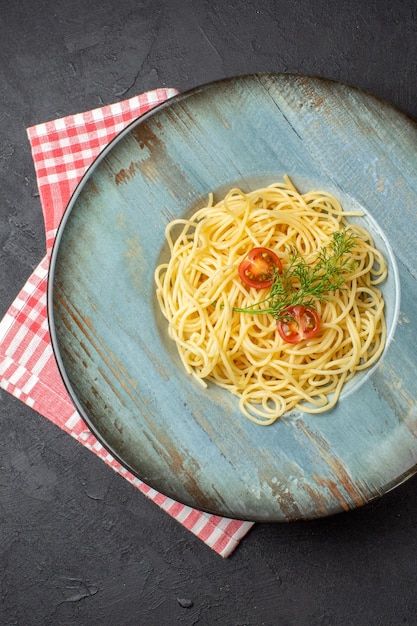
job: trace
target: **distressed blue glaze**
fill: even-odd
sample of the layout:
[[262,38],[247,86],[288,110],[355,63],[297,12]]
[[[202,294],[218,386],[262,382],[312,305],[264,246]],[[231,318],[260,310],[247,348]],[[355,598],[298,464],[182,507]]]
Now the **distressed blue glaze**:
[[[417,460],[417,413],[414,376],[416,361],[415,351],[417,223],[417,129],[415,123],[394,108],[361,91],[331,81],[292,75],[255,75],[217,82],[177,97],[135,122],[102,153],[76,190],[60,227],[52,257],[48,294],[48,304],[53,345],[63,378],[75,405],[98,438],[128,469],[159,491],[191,506],[228,516],[254,520],[282,521],[322,516],[357,507],[382,494],[414,473]],[[281,179],[287,173],[302,192],[317,186],[336,193],[346,208],[359,207],[366,211],[365,221],[390,263],[390,276],[384,288],[391,337],[384,355],[369,375],[353,379],[334,410],[315,416],[293,411],[267,429],[253,424],[240,415],[235,397],[217,387],[202,389],[184,372],[155,300],[153,271],[165,254],[164,227],[174,217],[184,216],[205,202],[210,190],[219,196],[236,184],[246,190]]]

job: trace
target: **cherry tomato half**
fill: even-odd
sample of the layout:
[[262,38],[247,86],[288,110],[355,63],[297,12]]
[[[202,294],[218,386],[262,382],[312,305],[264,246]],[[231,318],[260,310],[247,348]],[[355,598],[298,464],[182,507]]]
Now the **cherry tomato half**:
[[275,272],[282,273],[282,265],[278,256],[272,251],[267,248],[261,247],[256,247],[251,250],[240,264],[238,269],[239,275],[243,282],[249,286],[259,289],[271,286],[274,278]]
[[318,313],[313,309],[299,305],[287,308],[285,312],[289,317],[289,319],[277,320],[277,326],[278,332],[284,341],[295,344],[305,339],[310,339],[318,334],[320,327],[320,319]]

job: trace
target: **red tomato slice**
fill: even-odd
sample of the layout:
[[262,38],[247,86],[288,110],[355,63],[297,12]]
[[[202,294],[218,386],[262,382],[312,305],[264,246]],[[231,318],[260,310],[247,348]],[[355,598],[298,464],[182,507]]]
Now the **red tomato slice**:
[[320,327],[320,319],[318,313],[313,309],[299,305],[288,308],[285,312],[292,319],[277,320],[277,328],[280,335],[284,341],[295,344],[305,339],[310,339],[318,334]]
[[269,287],[272,285],[274,277],[276,271],[282,273],[282,265],[278,256],[272,251],[267,248],[261,247],[256,247],[251,250],[240,264],[238,269],[239,275],[243,282],[249,286],[259,289]]

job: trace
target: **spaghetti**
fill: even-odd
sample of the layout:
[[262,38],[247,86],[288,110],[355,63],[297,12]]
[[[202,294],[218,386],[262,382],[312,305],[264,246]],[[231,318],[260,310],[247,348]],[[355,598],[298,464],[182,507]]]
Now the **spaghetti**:
[[[343,386],[356,372],[371,367],[382,353],[386,338],[383,298],[378,286],[387,276],[387,266],[366,228],[348,222],[347,218],[361,213],[343,211],[339,201],[332,194],[322,191],[299,192],[286,176],[285,181],[246,193],[235,187],[216,205],[211,195],[209,205],[199,210],[189,219],[176,219],[167,226],[166,236],[170,251],[170,260],[158,266],[155,272],[156,292],[161,311],[168,321],[168,334],[176,343],[184,368],[204,386],[210,381],[238,396],[240,409],[246,417],[259,424],[268,425],[293,408],[312,413],[324,412],[336,404]],[[313,304],[320,319],[320,330],[314,337],[294,344],[286,342],[278,331],[275,317],[259,310],[252,312],[256,303],[268,302],[270,288],[259,290],[244,284],[238,273],[238,266],[252,248],[266,247],[278,256],[283,268],[288,267],[294,251],[308,263],[315,264],[318,254],[331,240],[335,232],[343,231],[353,234],[354,244],[349,253],[352,262],[341,286]]]

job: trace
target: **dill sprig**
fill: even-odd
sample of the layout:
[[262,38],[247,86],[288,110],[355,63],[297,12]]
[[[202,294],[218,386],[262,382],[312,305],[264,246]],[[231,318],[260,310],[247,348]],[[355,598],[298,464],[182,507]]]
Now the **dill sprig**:
[[349,253],[356,243],[356,235],[344,229],[333,233],[331,241],[325,246],[318,250],[316,259],[313,264],[307,263],[294,246],[289,249],[289,263],[280,273],[276,272],[268,297],[248,307],[241,308],[235,307],[233,311],[254,314],[270,314],[277,319],[288,319],[289,315],[285,312],[291,307],[301,305],[307,308],[315,308],[318,301],[325,301],[329,294],[337,291],[345,281],[345,276],[354,268],[354,261]]

